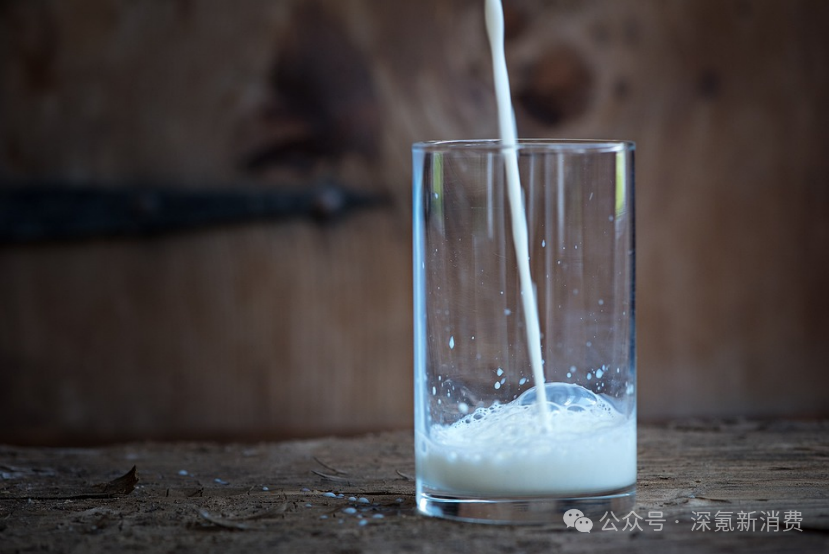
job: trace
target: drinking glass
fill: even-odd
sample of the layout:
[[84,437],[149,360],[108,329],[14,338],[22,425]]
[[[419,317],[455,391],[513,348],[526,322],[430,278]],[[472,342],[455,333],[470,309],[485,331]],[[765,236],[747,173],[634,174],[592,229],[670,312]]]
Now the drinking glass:
[[[414,358],[416,481],[417,508],[423,514],[461,520],[500,523],[562,523],[573,527],[575,513],[596,523],[607,511],[623,517],[634,505],[636,475],[636,399],[634,201],[634,143],[623,141],[521,139],[512,147],[497,140],[436,141],[413,144]],[[518,163],[521,190],[519,206],[511,204],[506,168],[512,155]],[[532,287],[522,288],[518,253],[526,252]],[[533,372],[533,348],[541,352],[541,374]],[[527,333],[538,319],[538,334]],[[528,232],[514,234],[514,224]]]

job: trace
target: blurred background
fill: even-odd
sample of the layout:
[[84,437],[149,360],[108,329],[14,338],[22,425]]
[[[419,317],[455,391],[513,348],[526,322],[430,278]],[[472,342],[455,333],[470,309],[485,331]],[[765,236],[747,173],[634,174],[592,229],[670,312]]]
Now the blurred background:
[[[0,443],[84,444],[137,439],[271,439],[408,428],[412,421],[412,364],[410,144],[415,140],[495,137],[496,117],[482,0],[249,0],[241,1],[7,0],[0,2]],[[681,417],[828,417],[827,249],[827,2],[820,0],[505,0],[507,55],[520,137],[631,139],[637,142],[637,306],[640,418],[645,421]]]

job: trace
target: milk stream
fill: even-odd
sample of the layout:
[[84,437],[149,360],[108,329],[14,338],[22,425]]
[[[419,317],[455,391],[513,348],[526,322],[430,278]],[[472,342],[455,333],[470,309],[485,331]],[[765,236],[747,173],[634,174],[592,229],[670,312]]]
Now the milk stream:
[[520,281],[522,304],[526,322],[527,345],[531,362],[534,384],[539,391],[538,400],[538,421],[546,428],[548,423],[541,352],[541,338],[538,311],[530,270],[527,223],[522,197],[517,155],[517,134],[510,94],[509,82],[504,51],[504,24],[501,0],[485,0],[485,20],[492,56],[499,125],[502,143],[512,224],[512,231]]
[[531,496],[543,494],[578,495],[607,492],[628,487],[636,481],[636,413],[622,413],[608,400],[579,385],[567,383],[545,383],[541,352],[541,339],[538,312],[530,271],[527,223],[522,199],[517,154],[517,135],[511,100],[503,43],[504,33],[503,14],[500,0],[485,0],[486,25],[492,53],[496,95],[514,243],[520,280],[522,304],[526,321],[527,343],[535,386],[510,403],[481,407],[451,425],[432,425],[427,434],[416,432],[416,460],[419,479],[427,489],[462,495]]

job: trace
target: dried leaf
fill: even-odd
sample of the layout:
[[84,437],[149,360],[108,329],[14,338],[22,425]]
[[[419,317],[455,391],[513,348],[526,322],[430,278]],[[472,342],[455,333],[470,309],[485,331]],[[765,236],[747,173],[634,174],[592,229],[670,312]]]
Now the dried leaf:
[[129,495],[134,490],[138,480],[136,473],[136,466],[133,466],[131,470],[124,475],[100,486],[103,493],[109,495],[118,496]]

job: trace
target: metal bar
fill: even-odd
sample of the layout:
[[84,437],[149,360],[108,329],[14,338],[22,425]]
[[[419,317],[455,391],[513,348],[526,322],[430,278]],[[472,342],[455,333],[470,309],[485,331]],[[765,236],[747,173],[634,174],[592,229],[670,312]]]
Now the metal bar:
[[111,188],[52,182],[22,183],[0,183],[0,244],[26,243],[48,241],[65,241],[118,236],[156,236],[184,230],[224,225],[305,217],[320,223],[333,222],[356,210],[379,206],[388,202],[387,197],[352,191],[336,184],[327,183],[301,189],[252,189],[192,190],[168,187],[126,187]]

